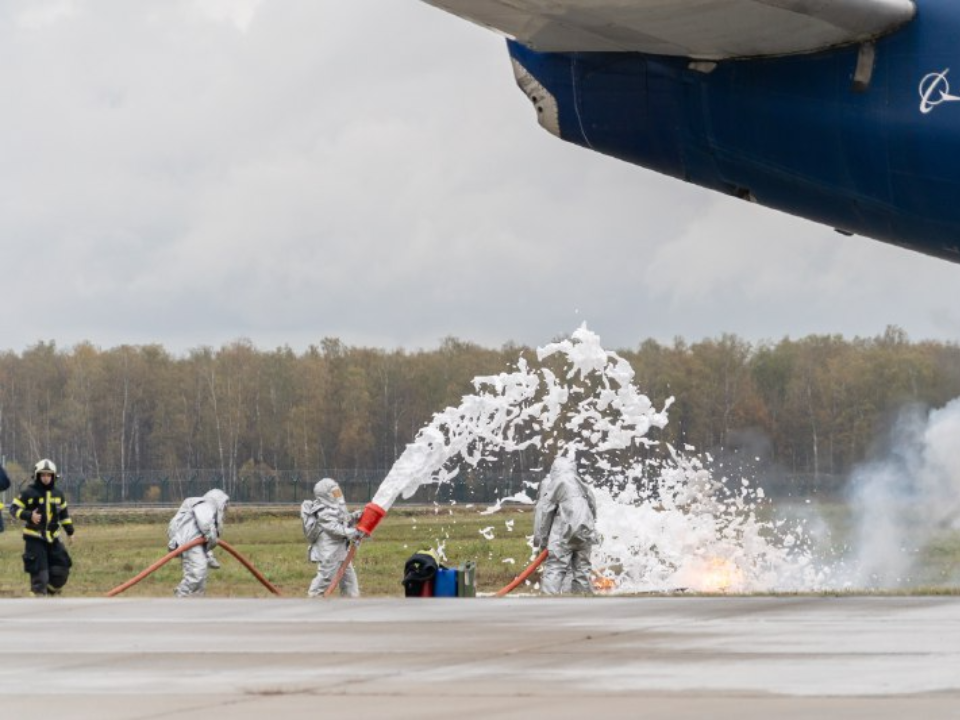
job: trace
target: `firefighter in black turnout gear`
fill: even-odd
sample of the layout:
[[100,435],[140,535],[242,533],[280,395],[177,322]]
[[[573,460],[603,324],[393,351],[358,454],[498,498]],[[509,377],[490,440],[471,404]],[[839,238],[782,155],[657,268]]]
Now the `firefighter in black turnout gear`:
[[10,509],[12,515],[24,523],[23,536],[25,543],[23,559],[25,572],[30,575],[32,595],[39,596],[59,594],[67,581],[72,561],[59,537],[62,528],[71,538],[74,533],[74,527],[69,516],[67,503],[62,491],[55,487],[58,472],[55,465],[50,459],[43,459],[34,466],[34,482],[23,490]]

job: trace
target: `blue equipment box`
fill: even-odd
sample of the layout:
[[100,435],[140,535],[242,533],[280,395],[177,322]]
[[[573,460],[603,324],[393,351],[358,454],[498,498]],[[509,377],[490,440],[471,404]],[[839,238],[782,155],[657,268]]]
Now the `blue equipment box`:
[[438,570],[434,579],[434,597],[458,597],[457,569],[441,567]]

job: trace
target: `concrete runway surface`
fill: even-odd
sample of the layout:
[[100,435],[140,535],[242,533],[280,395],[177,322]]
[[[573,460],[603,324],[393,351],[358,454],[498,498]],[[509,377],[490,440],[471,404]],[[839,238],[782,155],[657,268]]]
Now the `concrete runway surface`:
[[522,598],[499,599],[376,599],[318,601],[302,599],[0,599],[0,717],[60,716],[74,720],[193,719],[268,720],[338,716],[364,719],[613,718],[960,718],[960,597],[912,597],[746,597]]

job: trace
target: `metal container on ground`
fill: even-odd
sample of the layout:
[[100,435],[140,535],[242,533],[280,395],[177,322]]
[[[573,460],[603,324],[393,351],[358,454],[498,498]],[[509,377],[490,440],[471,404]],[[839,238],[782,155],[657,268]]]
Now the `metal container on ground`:
[[476,562],[472,561],[467,561],[459,566],[457,577],[457,597],[476,597]]

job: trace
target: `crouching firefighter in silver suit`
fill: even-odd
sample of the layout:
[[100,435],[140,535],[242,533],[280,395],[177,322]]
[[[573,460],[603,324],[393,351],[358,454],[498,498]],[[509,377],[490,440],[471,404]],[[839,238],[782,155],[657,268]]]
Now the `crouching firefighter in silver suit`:
[[219,563],[212,557],[212,552],[218,543],[223,530],[224,516],[230,499],[222,490],[212,489],[202,497],[186,498],[168,526],[169,549],[174,550],[200,537],[205,541],[181,554],[183,578],[173,594],[178,597],[202,596],[205,592],[209,568],[219,568]]

